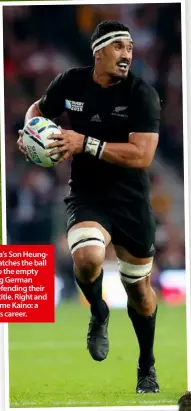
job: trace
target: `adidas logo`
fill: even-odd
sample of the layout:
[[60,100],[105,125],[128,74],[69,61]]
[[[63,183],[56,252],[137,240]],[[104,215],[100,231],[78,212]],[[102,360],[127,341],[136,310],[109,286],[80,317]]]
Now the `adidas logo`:
[[101,122],[101,118],[100,118],[99,114],[94,115],[91,119],[91,121],[100,122]]
[[151,252],[155,250],[154,244],[152,244],[149,251]]

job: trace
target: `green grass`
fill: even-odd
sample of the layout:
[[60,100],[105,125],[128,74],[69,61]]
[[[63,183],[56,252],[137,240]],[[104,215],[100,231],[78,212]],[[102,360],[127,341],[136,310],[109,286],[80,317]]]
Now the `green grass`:
[[89,315],[88,309],[77,305],[64,304],[57,309],[56,324],[9,324],[9,335],[10,391],[11,407],[19,408],[83,406],[136,405],[168,405],[175,404],[180,396],[186,389],[186,338],[185,307],[171,307],[160,305],[158,316],[156,338],[156,347],[157,369],[162,393],[151,395],[135,395],[136,373],[136,366],[138,351],[137,344],[131,324],[127,317],[125,310],[112,310],[109,330],[110,342],[110,352],[108,358],[101,363],[97,363],[91,359],[86,348],[86,334]]

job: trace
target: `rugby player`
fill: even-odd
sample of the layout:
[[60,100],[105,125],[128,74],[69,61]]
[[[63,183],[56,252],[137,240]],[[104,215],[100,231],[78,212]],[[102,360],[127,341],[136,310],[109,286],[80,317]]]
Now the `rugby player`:
[[[62,134],[53,136],[59,140],[47,146],[51,149],[51,154],[60,152],[62,161],[72,157],[70,187],[70,192],[65,201],[67,207],[68,223],[67,239],[74,263],[74,271],[78,285],[90,304],[91,316],[87,337],[87,346],[93,359],[100,362],[106,358],[109,350],[108,333],[109,309],[102,297],[103,266],[106,248],[111,241],[114,246],[118,262],[120,277],[128,297],[127,310],[136,334],[140,350],[137,371],[136,393],[158,393],[159,389],[155,367],[155,358],[153,350],[157,309],[156,295],[150,284],[150,278],[155,250],[155,223],[149,200],[149,181],[147,170],[153,159],[158,143],[160,115],[160,101],[156,90],[130,71],[133,48],[133,41],[128,27],[116,21],[104,21],[97,26],[91,38],[91,46],[94,58],[94,67],[73,68],[57,76],[51,83],[43,96],[29,108],[26,114],[25,122],[36,116],[42,116],[52,119],[57,118],[67,110],[71,125],[71,130],[61,129]],[[22,139],[22,130],[18,142],[20,150],[26,154]],[[126,344],[129,351],[128,340]]]

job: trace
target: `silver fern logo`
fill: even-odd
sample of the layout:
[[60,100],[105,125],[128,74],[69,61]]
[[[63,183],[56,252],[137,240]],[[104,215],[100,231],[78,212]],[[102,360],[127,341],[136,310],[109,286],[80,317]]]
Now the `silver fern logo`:
[[128,114],[124,112],[128,109],[128,106],[118,106],[116,107],[115,107],[112,113],[112,116],[122,117],[124,118],[128,118]]
[[114,112],[119,113],[119,112],[123,112],[129,107],[127,106],[117,106],[116,108],[115,106]]

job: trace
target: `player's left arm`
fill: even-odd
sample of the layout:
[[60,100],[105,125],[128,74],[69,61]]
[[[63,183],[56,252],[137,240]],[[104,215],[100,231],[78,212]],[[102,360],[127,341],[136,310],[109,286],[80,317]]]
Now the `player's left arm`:
[[104,146],[101,158],[106,161],[123,167],[142,168],[148,168],[151,164],[158,144],[159,134],[160,112],[161,109],[159,97],[155,89],[150,86],[143,83],[135,93],[129,118],[130,124],[130,131],[128,141],[127,143],[106,143]]
[[158,133],[144,132],[133,132],[129,137],[129,143],[106,143],[102,154],[101,159],[106,161],[123,167],[134,168],[147,168],[151,165],[158,143]]

